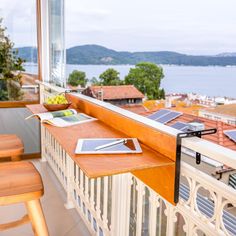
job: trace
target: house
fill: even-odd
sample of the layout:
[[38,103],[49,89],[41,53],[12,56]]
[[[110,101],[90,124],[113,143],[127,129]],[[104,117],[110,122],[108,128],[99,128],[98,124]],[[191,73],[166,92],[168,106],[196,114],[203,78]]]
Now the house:
[[235,126],[236,126],[236,104],[229,104],[225,105],[220,105],[213,108],[201,109],[199,112],[199,116],[202,117],[207,118],[212,120],[221,121],[228,124]]
[[115,105],[139,104],[141,104],[143,100],[144,96],[137,88],[132,85],[121,85],[119,86],[90,86],[83,91],[82,94],[107,102],[111,103]]

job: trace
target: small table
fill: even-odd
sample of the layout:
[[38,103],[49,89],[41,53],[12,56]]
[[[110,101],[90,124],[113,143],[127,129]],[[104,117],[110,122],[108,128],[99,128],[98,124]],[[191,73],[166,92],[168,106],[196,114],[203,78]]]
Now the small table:
[[[99,120],[95,120],[68,127],[61,128],[45,124],[41,124],[57,141],[71,158],[81,169],[85,173],[88,178],[94,178],[113,175],[130,172],[140,179],[160,194],[165,196],[167,200],[173,203],[175,172],[175,162],[160,153],[155,151],[143,144],[140,145],[143,152],[140,154],[101,154],[97,155],[81,154],[75,154],[75,150],[78,139],[89,138],[123,138],[128,136],[124,133],[118,131]],[[43,105],[28,105],[27,108],[34,114],[46,112],[46,110]]]

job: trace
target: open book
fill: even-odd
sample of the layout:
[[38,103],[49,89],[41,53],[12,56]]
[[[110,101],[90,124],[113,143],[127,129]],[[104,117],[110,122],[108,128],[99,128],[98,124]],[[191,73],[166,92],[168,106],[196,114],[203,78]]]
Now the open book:
[[78,112],[74,109],[66,109],[68,110],[64,110],[51,112],[40,113],[31,115],[30,116],[26,118],[26,120],[33,117],[39,117],[42,123],[45,123],[53,125],[59,127],[65,127],[74,125],[90,121],[95,120],[97,120],[96,119],[87,115],[83,113],[76,113]]

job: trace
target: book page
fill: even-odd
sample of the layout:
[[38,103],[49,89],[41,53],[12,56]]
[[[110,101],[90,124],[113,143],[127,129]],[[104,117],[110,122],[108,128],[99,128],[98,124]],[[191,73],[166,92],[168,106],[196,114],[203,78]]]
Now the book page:
[[44,120],[43,123],[45,123],[53,125],[59,127],[66,127],[82,123],[94,120],[96,120],[96,119],[87,115],[83,113],[79,113],[72,115],[68,116],[58,117],[47,120]]
[[67,109],[65,110],[56,111],[52,112],[49,112],[34,114],[24,119],[26,119],[26,120],[33,117],[38,116],[40,118],[41,122],[46,120],[50,120],[54,118],[60,117],[64,117],[71,116],[78,113],[77,112],[75,109]]

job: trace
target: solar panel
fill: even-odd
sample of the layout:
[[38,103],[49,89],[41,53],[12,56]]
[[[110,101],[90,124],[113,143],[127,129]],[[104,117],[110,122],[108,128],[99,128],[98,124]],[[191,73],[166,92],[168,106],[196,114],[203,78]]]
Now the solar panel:
[[166,114],[167,115],[161,117],[158,119],[155,120],[159,122],[165,124],[174,119],[180,116],[181,115],[183,114],[179,112],[177,112],[171,111],[170,113]]
[[149,116],[147,117],[150,119],[155,120],[171,112],[170,110],[162,109],[158,111],[153,114],[152,114]]
[[236,130],[226,130],[228,131],[224,131],[224,134],[229,137],[229,138],[235,142],[236,142]]
[[177,122],[172,125],[171,126],[171,127],[176,129],[179,130],[184,131],[188,130],[188,124],[183,122]]

